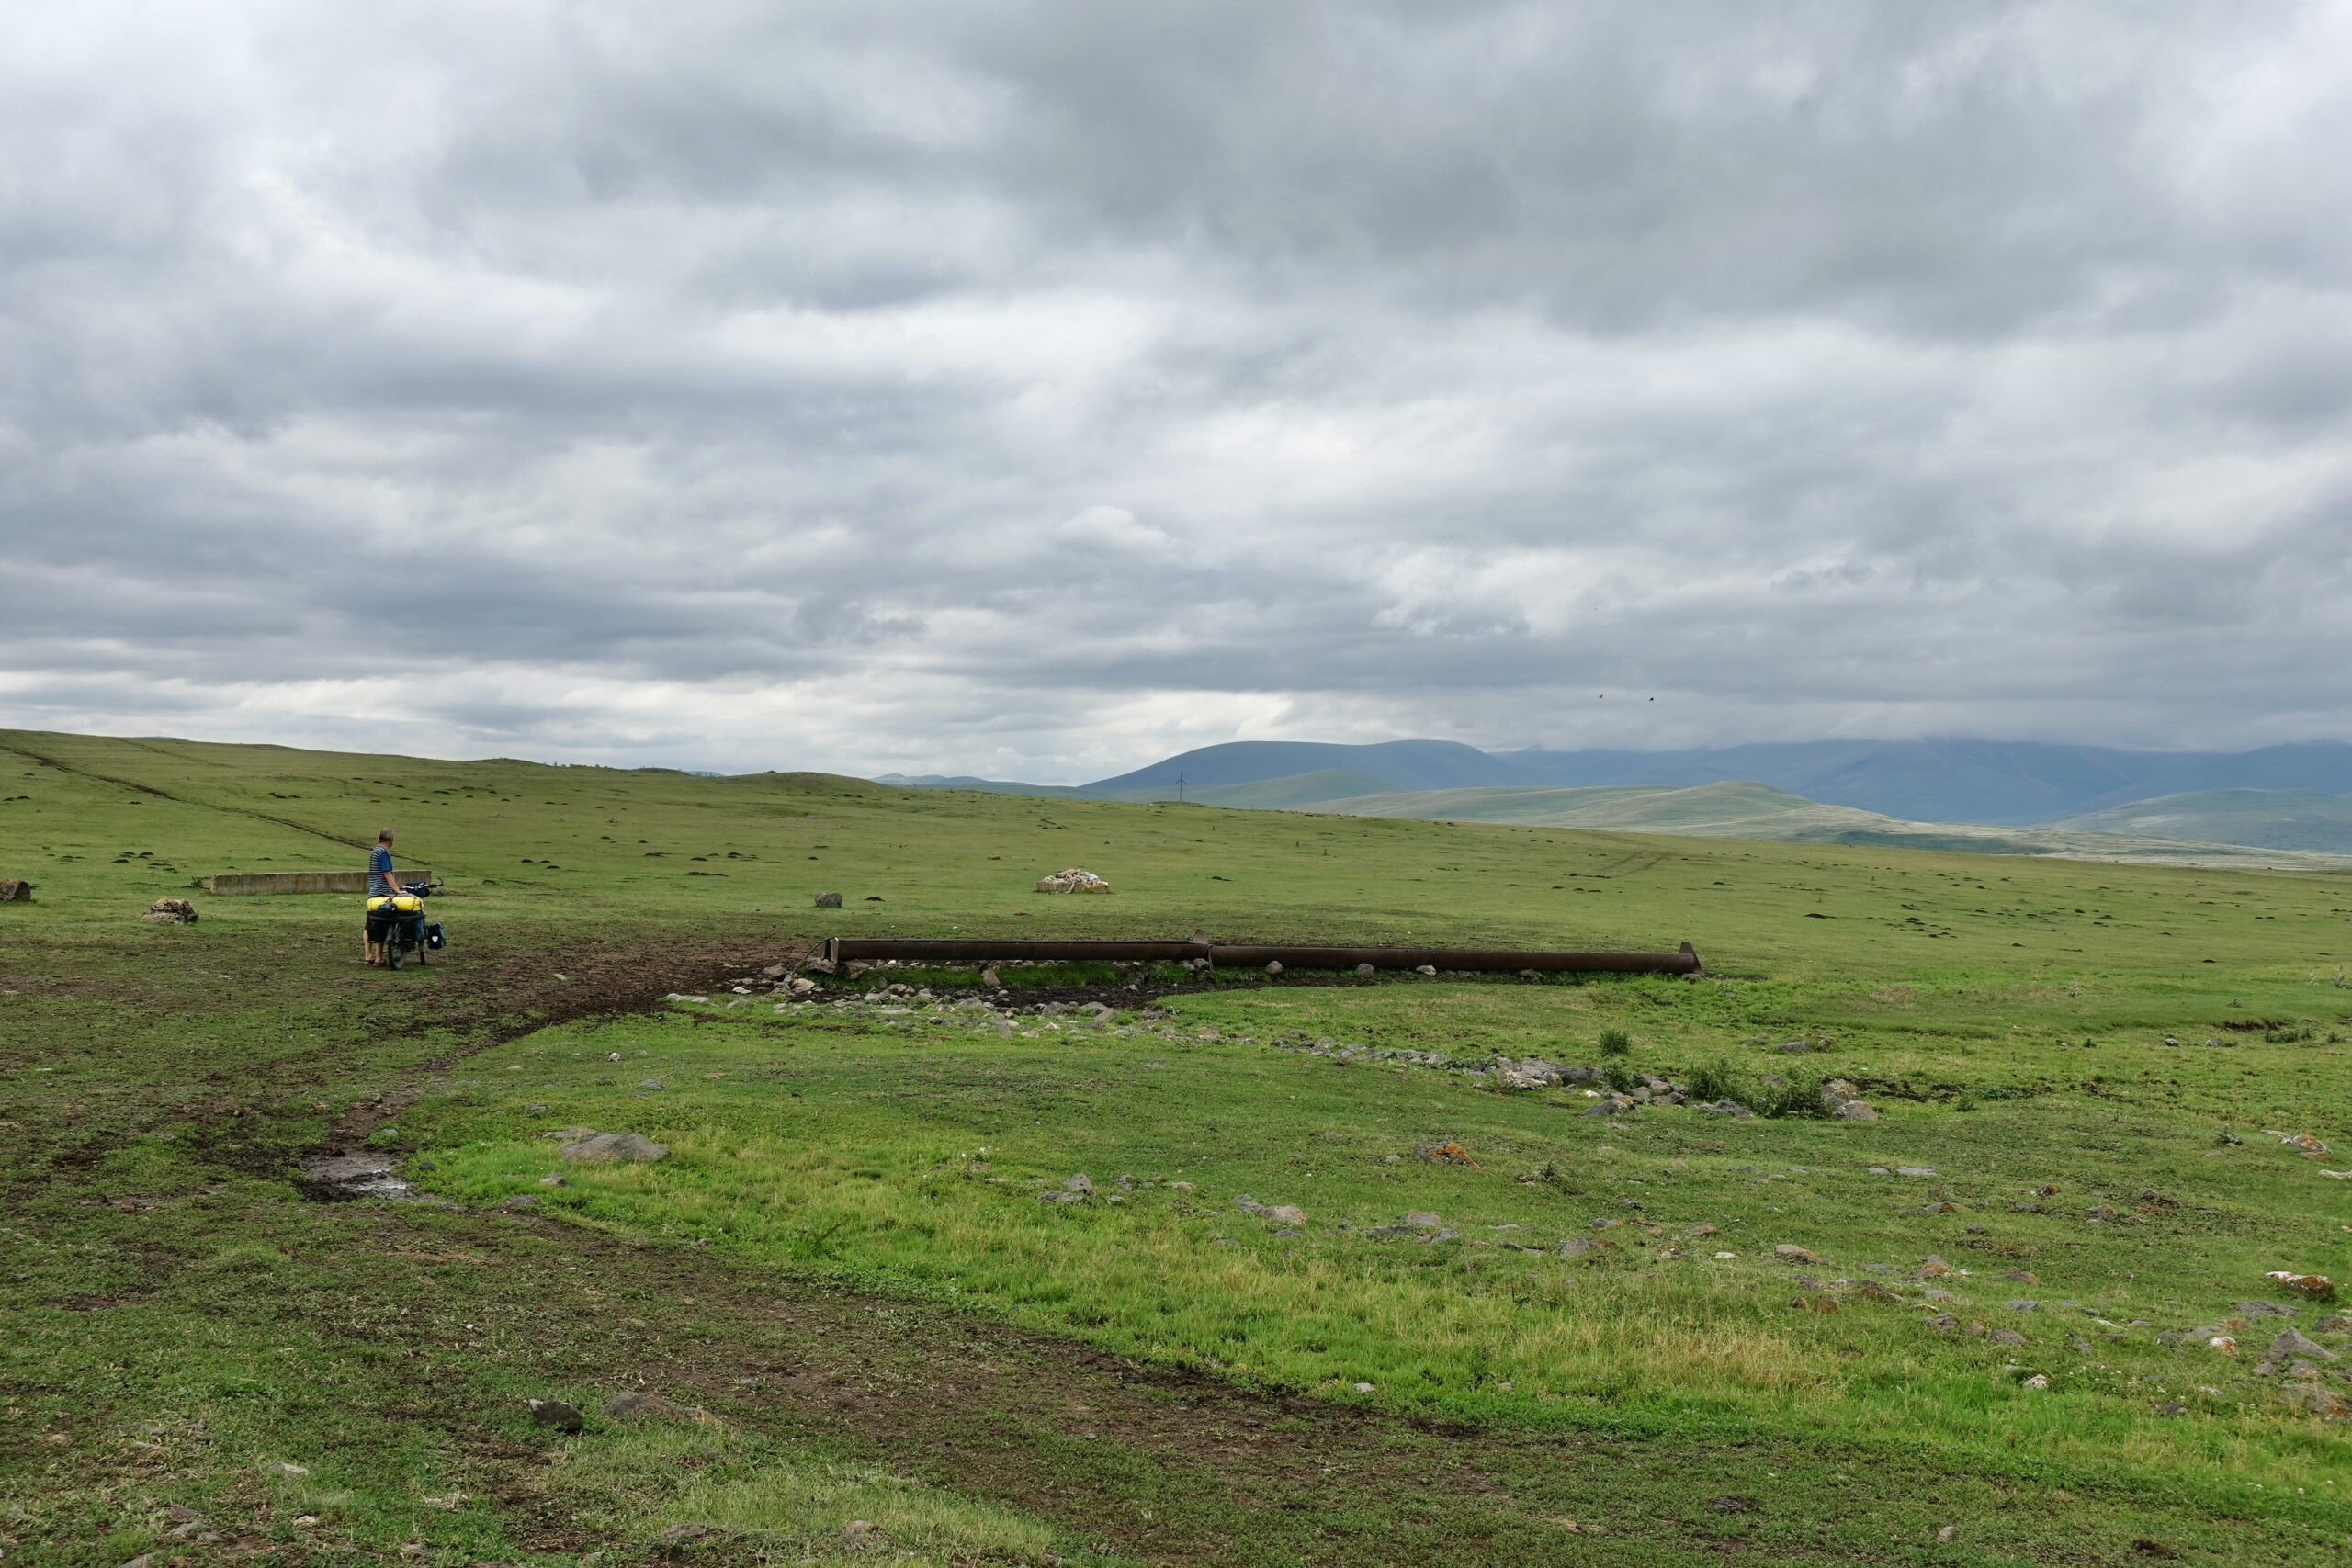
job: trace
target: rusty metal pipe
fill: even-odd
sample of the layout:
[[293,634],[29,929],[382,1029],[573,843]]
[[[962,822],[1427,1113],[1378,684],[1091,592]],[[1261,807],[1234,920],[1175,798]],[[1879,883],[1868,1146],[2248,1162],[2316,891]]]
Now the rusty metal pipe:
[[839,937],[827,940],[823,956],[835,963],[884,961],[955,963],[1021,961],[1172,962],[1205,957],[1217,967],[1259,968],[1277,961],[1286,969],[1351,969],[1368,963],[1377,969],[1409,970],[1427,965],[1443,971],[1699,974],[1702,965],[1689,942],[1675,953],[1639,953],[1209,943],[1181,942],[1057,941],[899,939]]
[[837,937],[826,941],[823,956],[836,963],[887,960],[944,962],[1074,961],[1175,962],[1213,955],[1210,944],[1177,942],[1064,941],[866,938]]

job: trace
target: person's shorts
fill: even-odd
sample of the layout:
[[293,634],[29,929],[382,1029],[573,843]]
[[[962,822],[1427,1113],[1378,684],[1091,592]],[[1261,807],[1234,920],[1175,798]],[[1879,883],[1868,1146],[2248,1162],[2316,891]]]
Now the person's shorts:
[[395,912],[388,909],[380,912],[371,911],[366,916],[366,935],[370,942],[379,943],[387,939],[399,917]]

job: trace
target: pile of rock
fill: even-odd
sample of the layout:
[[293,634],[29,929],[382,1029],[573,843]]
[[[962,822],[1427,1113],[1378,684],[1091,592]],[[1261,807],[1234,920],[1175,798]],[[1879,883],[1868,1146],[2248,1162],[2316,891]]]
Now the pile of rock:
[[30,902],[32,898],[33,885],[26,880],[0,880],[0,902]]
[[1860,1099],[1854,1085],[1841,1078],[1829,1080],[1822,1086],[1820,1093],[1823,1109],[1830,1116],[1842,1119],[1874,1122],[1877,1118],[1876,1111]]
[[180,898],[166,897],[157,899],[138,918],[144,923],[165,924],[189,924],[198,922],[198,914],[190,901]]
[[1035,892],[1047,894],[1078,893],[1107,894],[1114,890],[1106,881],[1081,868],[1070,868],[1039,879],[1035,886]]
[[1590,1067],[1567,1067],[1539,1058],[1532,1057],[1517,1061],[1503,1056],[1492,1067],[1492,1081],[1495,1087],[1519,1089],[1552,1088],[1573,1082],[1589,1082],[1600,1077],[1599,1069]]

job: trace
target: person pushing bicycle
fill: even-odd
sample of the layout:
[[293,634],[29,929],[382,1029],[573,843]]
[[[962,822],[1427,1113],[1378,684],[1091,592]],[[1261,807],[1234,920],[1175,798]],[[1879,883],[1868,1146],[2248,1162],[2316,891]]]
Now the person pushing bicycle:
[[389,826],[379,830],[378,840],[369,856],[367,890],[369,900],[380,897],[384,903],[368,910],[363,944],[365,963],[380,966],[385,961],[384,946],[397,915],[390,902],[401,890],[395,882],[392,849],[394,831]]

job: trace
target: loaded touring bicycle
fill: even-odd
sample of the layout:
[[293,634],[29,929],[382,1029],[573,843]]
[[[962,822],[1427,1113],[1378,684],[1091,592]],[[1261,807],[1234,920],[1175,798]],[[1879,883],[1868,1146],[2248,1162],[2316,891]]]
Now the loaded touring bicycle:
[[412,956],[422,965],[428,951],[439,951],[447,945],[442,925],[424,919],[424,900],[443,885],[436,880],[404,883],[397,895],[369,897],[366,906],[370,940],[382,942],[388,966],[399,971]]

